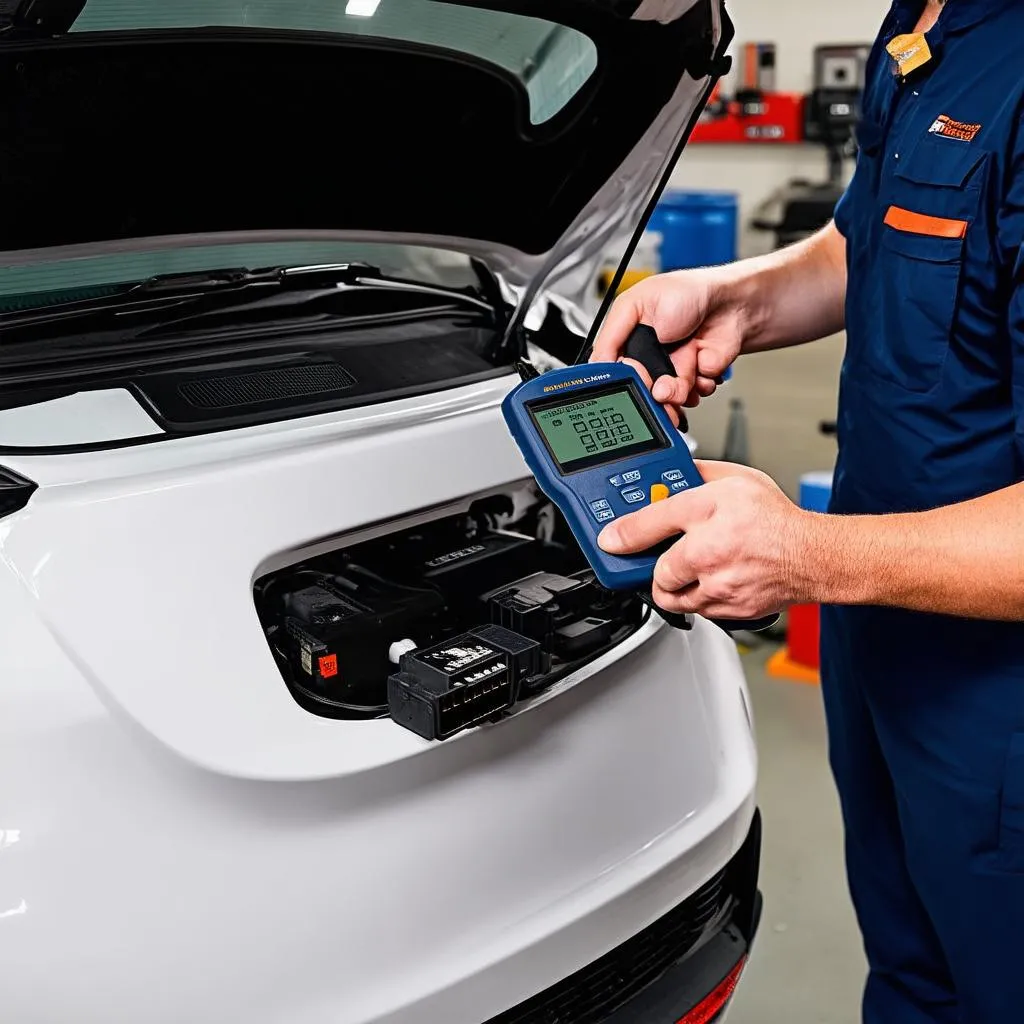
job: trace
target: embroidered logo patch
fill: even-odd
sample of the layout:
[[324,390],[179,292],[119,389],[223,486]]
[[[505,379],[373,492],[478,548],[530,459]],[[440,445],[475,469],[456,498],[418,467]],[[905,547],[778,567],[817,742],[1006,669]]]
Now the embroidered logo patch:
[[945,115],[940,115],[932,124],[929,129],[929,133],[964,142],[972,142],[980,131],[983,125],[957,121]]

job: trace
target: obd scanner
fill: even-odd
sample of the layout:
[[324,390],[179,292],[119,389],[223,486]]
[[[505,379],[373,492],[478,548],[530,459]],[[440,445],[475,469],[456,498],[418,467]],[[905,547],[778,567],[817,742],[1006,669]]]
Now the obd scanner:
[[[703,484],[684,437],[630,364],[618,362],[581,364],[552,370],[525,380],[506,396],[501,407],[509,430],[543,493],[559,508],[601,585],[610,591],[640,591],[663,618],[682,629],[690,625],[689,617],[672,615],[657,608],[649,597],[654,568],[658,557],[676,538],[646,553],[623,558],[601,550],[597,538],[605,525],[646,505]],[[645,366],[654,379],[666,373],[674,374],[674,368],[652,329],[641,324],[630,338],[624,354]],[[756,621],[715,620],[721,627],[730,631],[757,631],[770,628],[780,617],[776,614]]]

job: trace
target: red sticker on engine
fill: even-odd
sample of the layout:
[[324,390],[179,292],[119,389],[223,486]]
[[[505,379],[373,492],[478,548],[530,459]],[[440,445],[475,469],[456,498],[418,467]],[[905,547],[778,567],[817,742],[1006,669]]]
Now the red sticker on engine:
[[331,678],[338,674],[337,654],[329,654],[331,655],[321,656],[318,660],[319,675],[323,678]]

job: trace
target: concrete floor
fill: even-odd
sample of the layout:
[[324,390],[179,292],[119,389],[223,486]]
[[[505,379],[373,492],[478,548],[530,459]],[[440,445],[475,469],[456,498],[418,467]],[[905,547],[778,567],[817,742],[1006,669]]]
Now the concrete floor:
[[760,760],[759,801],[764,820],[761,886],[766,904],[756,948],[728,1019],[730,1024],[860,1024],[860,996],[865,974],[865,963],[844,878],[841,821],[829,768],[819,687],[767,678],[762,667],[771,650],[763,647],[744,656],[753,701]]
[[[840,816],[829,767],[819,687],[767,678],[763,665],[774,647],[761,647],[744,656],[755,710],[760,756],[759,800],[764,818],[762,877],[765,911],[756,948],[728,1024],[857,1024],[860,1019],[860,998],[866,967],[845,883]],[[819,434],[818,421],[834,418],[837,376],[845,339],[838,337],[808,346],[740,359],[731,381],[710,401],[690,415],[691,430],[707,457],[721,456],[730,397],[742,398],[748,418],[751,463],[771,474],[794,499],[802,472],[832,468],[835,441]]]

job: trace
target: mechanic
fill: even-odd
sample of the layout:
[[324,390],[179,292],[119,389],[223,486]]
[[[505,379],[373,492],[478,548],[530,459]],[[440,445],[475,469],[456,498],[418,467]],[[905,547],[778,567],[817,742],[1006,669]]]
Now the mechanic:
[[1017,1024],[1024,1019],[1024,598],[1024,68],[1024,3],[1011,0],[896,0],[870,55],[857,169],[830,225],[813,238],[772,254],[720,268],[664,274],[639,283],[617,299],[595,344],[593,360],[613,360],[636,322],[652,325],[663,343],[691,339],[671,354],[679,377],[648,382],[668,408],[692,407],[715,391],[715,381],[738,355],[798,344],[847,329],[847,345],[840,386],[838,455],[830,515],[799,510],[765,475],[742,467],[702,462],[707,486],[650,506],[607,527],[600,543],[611,553],[637,552],[686,531],[656,566],[655,599],[667,609],[733,618],[759,617],[791,602],[822,602],[822,679],[832,764],[845,822],[848,877],[869,963],[862,1018],[872,1024]]

